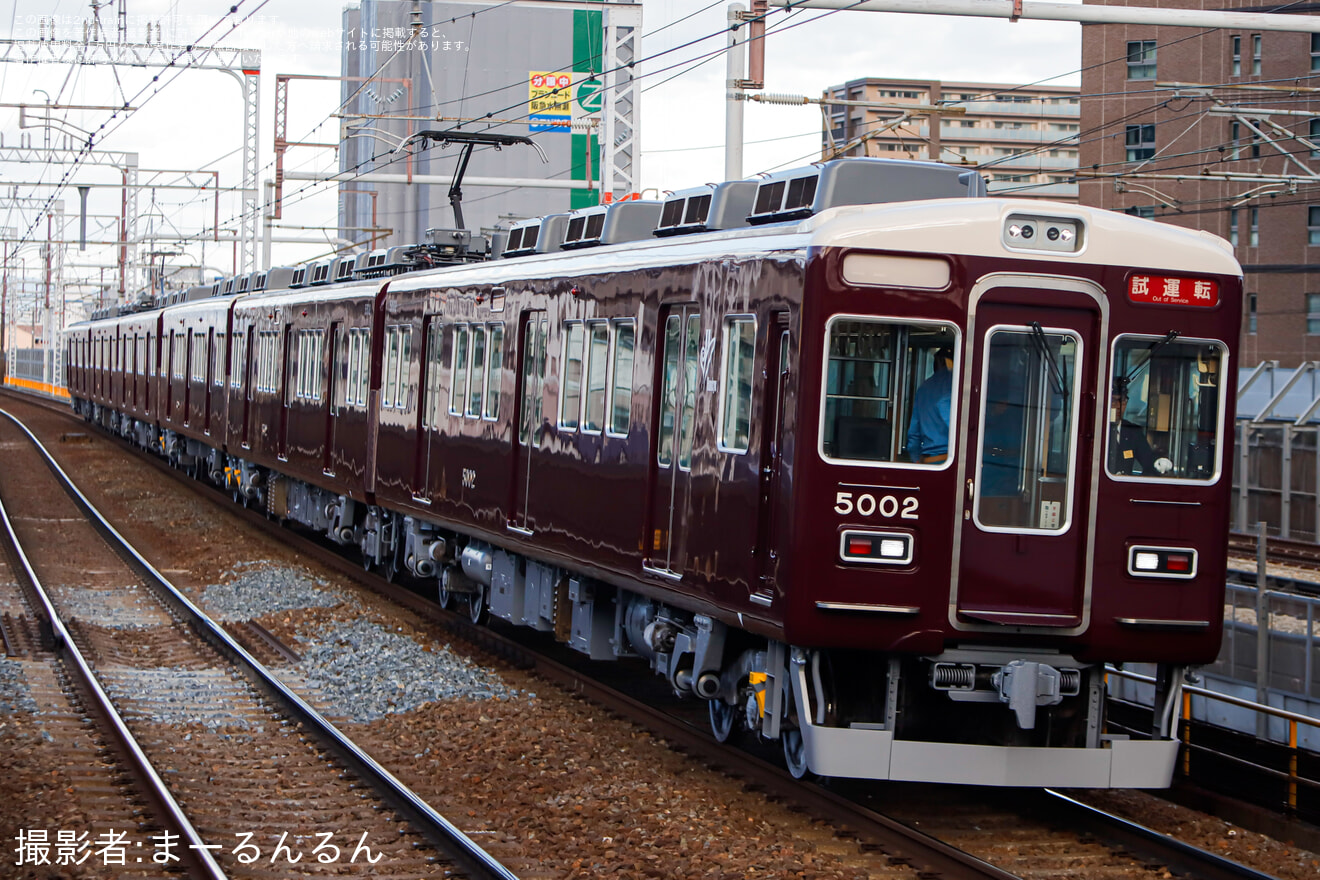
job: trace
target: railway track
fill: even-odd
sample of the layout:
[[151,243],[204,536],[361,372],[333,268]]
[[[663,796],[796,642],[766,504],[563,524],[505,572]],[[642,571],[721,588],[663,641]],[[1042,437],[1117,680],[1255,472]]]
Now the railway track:
[[[1043,806],[1033,800],[1008,805],[982,791],[928,787],[916,793],[898,786],[837,785],[829,789],[802,782],[749,754],[714,743],[703,723],[667,706],[657,708],[622,691],[638,691],[635,677],[614,685],[604,679],[615,667],[597,665],[587,670],[578,657],[512,639],[492,629],[477,627],[403,588],[363,574],[359,565],[296,533],[280,529],[282,539],[346,579],[380,593],[441,628],[518,667],[526,669],[643,726],[705,764],[734,776],[747,788],[803,809],[894,866],[908,865],[928,877],[1057,877],[1062,863],[1081,864],[1102,875],[1165,877],[1169,870],[1195,877],[1268,877],[1171,840],[1164,835],[1130,829],[1121,838],[1112,819],[1059,801]],[[231,515],[243,515],[254,527],[273,528],[264,518],[249,512],[240,514],[222,493],[204,490]],[[911,806],[906,814],[894,809],[897,802]],[[203,488],[185,479],[191,490]]]
[[[1320,544],[1270,537],[1266,541],[1266,558],[1268,563],[1288,566],[1311,571],[1320,571]],[[1230,532],[1228,539],[1230,556],[1255,560],[1257,552],[1257,537],[1253,534]]]
[[[0,443],[6,463],[0,486],[4,498],[22,497],[22,518],[0,511],[18,568],[43,643],[60,652],[65,672],[77,683],[103,737],[133,772],[135,792],[149,799],[152,818],[117,830],[116,845],[99,853],[104,866],[150,863],[194,877],[265,876],[273,865],[304,865],[339,875],[451,875],[508,880],[515,877],[330,724],[180,593],[94,509],[22,423],[0,410]],[[25,849],[19,851],[40,865],[50,850]],[[96,573],[75,588],[77,571]],[[51,844],[58,837],[41,828]]]

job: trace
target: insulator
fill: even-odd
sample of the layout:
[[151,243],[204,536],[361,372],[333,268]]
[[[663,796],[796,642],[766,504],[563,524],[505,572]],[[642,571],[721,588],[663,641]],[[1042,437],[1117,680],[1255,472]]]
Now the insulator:
[[799,106],[810,103],[810,99],[804,96],[779,93],[761,93],[754,99],[761,103]]
[[972,690],[975,686],[976,666],[969,664],[946,664],[940,663],[933,666],[931,682],[933,688],[944,689]]

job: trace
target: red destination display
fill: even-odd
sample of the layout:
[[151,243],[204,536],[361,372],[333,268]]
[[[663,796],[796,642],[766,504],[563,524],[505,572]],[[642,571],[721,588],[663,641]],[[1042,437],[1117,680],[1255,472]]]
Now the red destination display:
[[1214,280],[1144,275],[1132,275],[1129,280],[1128,298],[1134,302],[1169,305],[1204,307],[1215,307],[1219,301],[1218,284]]

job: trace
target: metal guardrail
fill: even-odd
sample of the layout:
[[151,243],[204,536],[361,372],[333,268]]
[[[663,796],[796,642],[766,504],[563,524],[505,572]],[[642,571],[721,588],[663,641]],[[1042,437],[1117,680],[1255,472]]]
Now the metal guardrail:
[[[1185,750],[1182,775],[1189,776],[1190,751],[1213,753],[1217,758],[1241,765],[1271,777],[1286,781],[1288,788],[1288,805],[1296,810],[1299,785],[1320,789],[1320,782],[1298,776],[1300,749],[1298,745],[1298,727],[1303,725],[1320,729],[1320,719],[1248,700],[1185,683],[1181,689],[1183,730],[1188,731],[1192,716],[1192,698],[1197,697],[1225,703],[1286,721],[1288,726],[1289,772],[1284,772],[1233,756],[1197,746],[1187,738],[1182,739]],[[1106,666],[1107,674],[1145,684],[1156,685],[1156,679],[1151,676]]]

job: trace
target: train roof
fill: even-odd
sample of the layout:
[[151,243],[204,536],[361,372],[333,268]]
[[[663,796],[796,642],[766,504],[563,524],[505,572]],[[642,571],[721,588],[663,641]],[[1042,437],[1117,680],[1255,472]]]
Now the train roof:
[[[1158,268],[1163,271],[1240,276],[1243,272],[1228,242],[1216,235],[1101,209],[1032,200],[987,198],[899,203],[881,206],[860,206],[835,208],[803,222],[802,229],[811,231],[812,245],[998,257],[1029,257],[1035,260]],[[1078,223],[1070,248],[1044,240],[1049,224],[1034,223],[1039,219]],[[1042,232],[1030,241],[1012,239],[1009,229],[1031,223]]]

